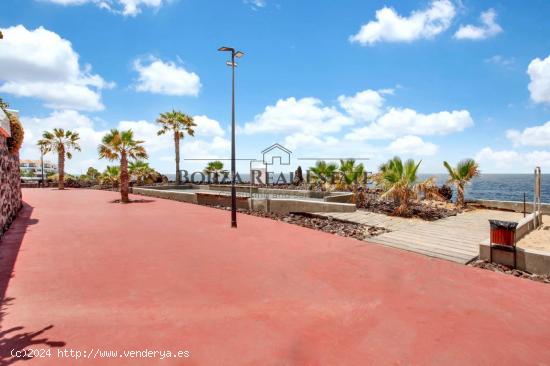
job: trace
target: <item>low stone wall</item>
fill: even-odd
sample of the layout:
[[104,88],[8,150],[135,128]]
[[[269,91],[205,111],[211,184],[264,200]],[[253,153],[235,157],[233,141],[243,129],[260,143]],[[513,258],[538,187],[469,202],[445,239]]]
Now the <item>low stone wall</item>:
[[[215,191],[226,192],[231,192],[231,185],[227,184],[210,184],[206,189]],[[256,193],[258,192],[258,188],[256,187],[244,186],[236,186],[236,192],[241,193],[248,193],[252,191],[252,193]],[[201,189],[203,188],[202,186]]]
[[132,187],[132,193],[152,197],[154,197],[175,200],[176,201],[192,203],[197,203],[197,199],[194,192],[185,192],[185,188],[180,191],[176,192],[163,189],[153,188],[155,189],[148,188],[144,188]]
[[521,220],[519,222],[517,227],[515,236],[516,242],[520,240],[532,231],[538,228],[542,223],[542,215],[538,211],[528,215]]
[[321,199],[326,196],[330,194],[329,192],[314,191],[304,190],[280,189],[274,188],[259,188],[258,191],[259,194],[270,195],[274,195],[290,197],[313,198]]
[[354,204],[341,203],[306,200],[294,199],[269,199],[267,203],[269,212],[278,213],[296,213],[329,212],[356,212],[356,205]]
[[190,184],[174,185],[176,184],[164,184],[162,185],[154,185],[138,186],[134,186],[133,188],[140,189],[144,189],[165,190],[175,190],[175,189],[179,190],[194,189],[195,187],[194,185]]
[[[542,251],[526,248],[516,247],[516,268],[523,271],[536,274],[550,274],[550,253]],[[492,253],[492,259],[493,263],[497,263],[512,267],[514,264],[514,256],[512,252],[501,250],[497,248],[493,248]],[[489,261],[490,257],[490,250],[489,241],[488,239],[480,243],[480,259]]]
[[[356,211],[356,206],[352,204],[336,202],[326,202],[318,200],[291,198],[252,198],[237,196],[237,207],[243,209],[250,209],[259,211],[279,213],[300,212],[352,212]],[[184,189],[170,190],[160,189],[148,187],[133,187],[133,193],[148,196],[162,198],[191,203],[209,205],[217,205],[230,207],[231,202],[231,195],[212,192],[188,192]]]
[[0,236],[6,231],[16,216],[22,205],[22,199],[20,178],[19,165],[19,155],[9,153],[6,143],[6,138],[0,135],[0,222]]
[[[468,203],[486,208],[494,209],[498,209],[511,211],[518,212],[523,212],[523,202],[515,201],[508,201],[486,200],[469,200]],[[541,204],[541,214],[550,214],[550,204]],[[526,202],[525,209],[526,207],[526,213],[532,213],[533,209],[533,202]]]
[[[196,193],[197,203],[203,205],[217,206],[221,206],[230,207],[231,205],[231,195],[225,195],[209,193]],[[242,197],[236,196],[237,209],[249,209],[249,201],[248,197]]]
[[324,200],[326,202],[330,202],[349,203],[353,203],[354,199],[354,194],[350,192],[335,192],[329,196],[325,197]]

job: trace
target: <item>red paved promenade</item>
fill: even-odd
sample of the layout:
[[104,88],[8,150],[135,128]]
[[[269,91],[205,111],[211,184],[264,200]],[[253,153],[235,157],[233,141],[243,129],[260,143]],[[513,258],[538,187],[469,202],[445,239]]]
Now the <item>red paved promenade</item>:
[[[390,248],[368,244],[270,220],[240,215],[238,230],[229,229],[229,212],[159,199],[127,205],[114,204],[117,193],[82,190],[24,190],[25,208],[0,245],[0,282],[2,293],[2,333],[0,365],[14,361],[9,350],[27,347],[51,349],[51,357],[19,363],[28,365],[376,365],[380,364],[445,365],[550,365],[550,286],[446,262]],[[149,358],[59,359],[58,350],[95,352],[99,349],[125,351],[161,350],[190,351],[190,357],[164,360]]]

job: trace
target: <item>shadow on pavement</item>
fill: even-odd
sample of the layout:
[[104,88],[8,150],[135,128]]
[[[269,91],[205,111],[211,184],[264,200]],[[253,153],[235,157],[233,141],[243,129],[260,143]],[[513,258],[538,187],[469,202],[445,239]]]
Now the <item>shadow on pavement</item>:
[[41,337],[43,333],[54,327],[52,324],[36,331],[22,332],[24,326],[19,326],[4,330],[3,327],[3,320],[9,306],[14,304],[15,299],[10,297],[6,297],[7,288],[11,278],[13,277],[13,271],[22,242],[29,226],[37,224],[39,220],[31,218],[33,207],[23,202],[23,207],[9,229],[0,240],[0,293],[1,297],[0,322],[0,366],[10,365],[18,361],[24,361],[29,359],[29,357],[14,357],[14,352],[23,350],[30,346],[37,345],[44,345],[50,347],[63,347],[66,342],[52,341],[45,337]]

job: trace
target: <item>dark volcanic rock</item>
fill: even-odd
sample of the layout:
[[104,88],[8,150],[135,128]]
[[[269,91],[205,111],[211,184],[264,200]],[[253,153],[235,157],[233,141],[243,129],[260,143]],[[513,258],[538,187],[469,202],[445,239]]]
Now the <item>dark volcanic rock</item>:
[[[268,218],[279,221],[325,232],[335,234],[341,236],[350,237],[359,240],[364,240],[369,238],[390,231],[381,227],[372,226],[348,222],[330,218],[304,213],[296,213],[286,214],[270,213],[238,209],[238,212],[254,216]],[[213,206],[209,206],[220,209],[229,210],[229,207]]]
[[479,259],[469,264],[469,265],[473,267],[480,268],[518,277],[532,280],[544,283],[550,284],[550,275],[543,275],[533,274],[519,270],[508,267],[500,264],[492,263]]

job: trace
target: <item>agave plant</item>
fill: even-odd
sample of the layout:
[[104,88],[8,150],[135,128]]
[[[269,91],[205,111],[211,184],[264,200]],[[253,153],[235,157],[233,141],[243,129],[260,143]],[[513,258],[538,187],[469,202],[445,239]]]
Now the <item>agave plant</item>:
[[452,167],[446,160],[443,164],[448,171],[450,177],[447,183],[451,183],[455,185],[457,194],[457,198],[456,202],[457,206],[461,207],[465,206],[464,194],[465,186],[471,179],[480,174],[479,165],[472,159],[464,159],[457,164],[456,167]]
[[58,156],[58,166],[59,176],[58,189],[64,189],[64,181],[65,171],[64,173],[65,158],[70,159],[72,158],[72,154],[69,150],[81,151],[79,143],[80,137],[78,133],[72,131],[59,128],[54,128],[52,132],[48,131],[45,131],[42,136],[43,138],[36,143],[44,155],[50,152],[57,152]]
[[323,189],[330,189],[334,181],[334,177],[338,169],[337,165],[333,163],[328,163],[324,161],[317,161],[314,167],[310,167],[310,171],[313,175],[312,179],[315,184]]
[[120,181],[121,203],[129,203],[129,185],[128,160],[147,159],[147,153],[142,145],[145,141],[134,140],[133,134],[132,130],[120,131],[116,129],[113,129],[102,138],[102,143],[98,148],[99,158],[105,158],[111,161],[120,160]]
[[225,172],[224,170],[224,166],[223,162],[219,161],[212,161],[207,164],[207,165],[204,170],[205,174],[214,176],[213,177],[213,183],[218,185],[219,181],[219,174],[223,174]]
[[401,159],[396,156],[380,166],[378,182],[384,191],[382,197],[392,197],[399,205],[395,212],[396,215],[405,215],[409,210],[410,200],[416,197],[418,192],[417,179],[417,174],[421,161],[417,163],[411,158],[403,163]]

